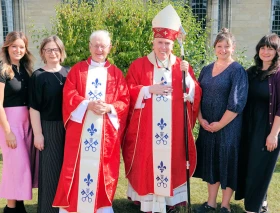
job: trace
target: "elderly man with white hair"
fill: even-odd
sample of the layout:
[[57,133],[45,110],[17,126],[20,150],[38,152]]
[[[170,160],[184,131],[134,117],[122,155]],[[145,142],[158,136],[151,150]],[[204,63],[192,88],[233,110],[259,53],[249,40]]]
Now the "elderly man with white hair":
[[63,92],[63,119],[66,130],[65,153],[61,174],[53,206],[60,207],[60,212],[99,213],[113,213],[112,204],[117,185],[120,161],[120,137],[124,128],[128,111],[129,99],[128,89],[122,73],[118,68],[107,61],[107,56],[111,48],[111,40],[108,31],[99,30],[92,33],[90,37],[89,47],[91,55],[87,60],[79,62],[73,66],[68,75]]

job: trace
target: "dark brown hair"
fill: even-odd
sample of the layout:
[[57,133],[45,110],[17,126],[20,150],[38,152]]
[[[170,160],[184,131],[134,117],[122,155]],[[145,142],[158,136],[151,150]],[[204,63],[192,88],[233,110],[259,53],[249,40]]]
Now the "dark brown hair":
[[[262,73],[264,75],[260,78],[262,79],[266,78],[265,77],[275,73],[278,69],[280,64],[280,60],[279,56],[280,50],[280,39],[278,35],[274,33],[273,33],[266,35],[260,39],[256,47],[256,53],[254,57],[255,64],[257,68],[257,74],[258,74],[260,70]],[[277,51],[276,52],[275,56],[272,60],[272,62],[269,68],[265,72],[261,71],[262,70],[263,66],[263,61],[260,59],[259,54],[260,49],[265,46],[272,48]]]
[[225,40],[228,42],[231,41],[234,46],[236,41],[233,35],[231,34],[227,28],[222,28],[216,37],[216,38],[213,45],[215,49],[217,43],[222,41]]

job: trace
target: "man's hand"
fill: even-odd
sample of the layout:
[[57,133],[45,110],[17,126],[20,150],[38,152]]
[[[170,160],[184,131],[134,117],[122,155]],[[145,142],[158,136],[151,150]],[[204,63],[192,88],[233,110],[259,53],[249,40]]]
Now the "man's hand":
[[106,102],[99,100],[95,100],[97,101],[90,101],[88,105],[88,110],[90,110],[96,114],[98,115],[102,115],[106,113],[109,113],[111,110],[111,108],[109,104],[105,103]]
[[167,95],[172,92],[172,88],[171,86],[163,85],[163,83],[165,81],[163,81],[159,83],[157,83],[149,87],[149,92],[153,94],[163,95]]

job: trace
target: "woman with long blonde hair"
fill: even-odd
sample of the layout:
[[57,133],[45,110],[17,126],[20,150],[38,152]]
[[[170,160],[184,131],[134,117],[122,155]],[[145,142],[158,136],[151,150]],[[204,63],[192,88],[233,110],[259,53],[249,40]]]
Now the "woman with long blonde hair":
[[26,213],[22,200],[32,200],[32,182],[31,161],[32,139],[32,134],[29,117],[28,107],[28,97],[29,79],[32,72],[33,58],[32,54],[28,51],[28,41],[24,33],[15,31],[8,34],[2,48],[1,56],[0,79],[0,146],[3,157],[2,179],[0,183],[0,197],[7,199],[7,204],[4,209],[4,213]]

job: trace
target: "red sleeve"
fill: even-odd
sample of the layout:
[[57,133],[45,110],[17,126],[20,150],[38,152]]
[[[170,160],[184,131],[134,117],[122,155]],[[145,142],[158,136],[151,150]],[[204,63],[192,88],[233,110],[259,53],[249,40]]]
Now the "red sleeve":
[[143,86],[140,81],[141,77],[139,71],[138,73],[139,66],[142,66],[141,62],[140,64],[138,59],[131,64],[128,70],[127,77],[126,75],[126,80],[128,87],[130,95],[130,108],[133,109],[134,109],[138,96],[140,91]]
[[129,105],[130,97],[128,89],[127,84],[124,77],[123,76],[122,72],[117,68],[116,69],[116,79],[117,85],[116,83],[117,92],[115,98],[115,100],[111,103],[114,107],[117,113],[120,126],[119,133],[121,141],[122,140],[123,134],[126,124],[127,114],[128,116]]
[[80,78],[79,75],[81,64],[83,62],[80,62],[76,64],[70,70],[65,83],[63,91],[63,118],[65,128],[67,124],[67,123],[70,118],[71,114],[79,105],[84,99],[85,101],[85,97],[79,94],[78,89],[78,82],[80,82]]
[[200,106],[201,98],[202,94],[202,90],[200,86],[198,81],[197,81],[192,68],[193,67],[189,66],[189,73],[193,80],[194,80],[195,86],[195,91],[194,102],[192,104],[188,102],[188,106],[189,112],[192,112],[192,128],[194,128],[198,114]]

